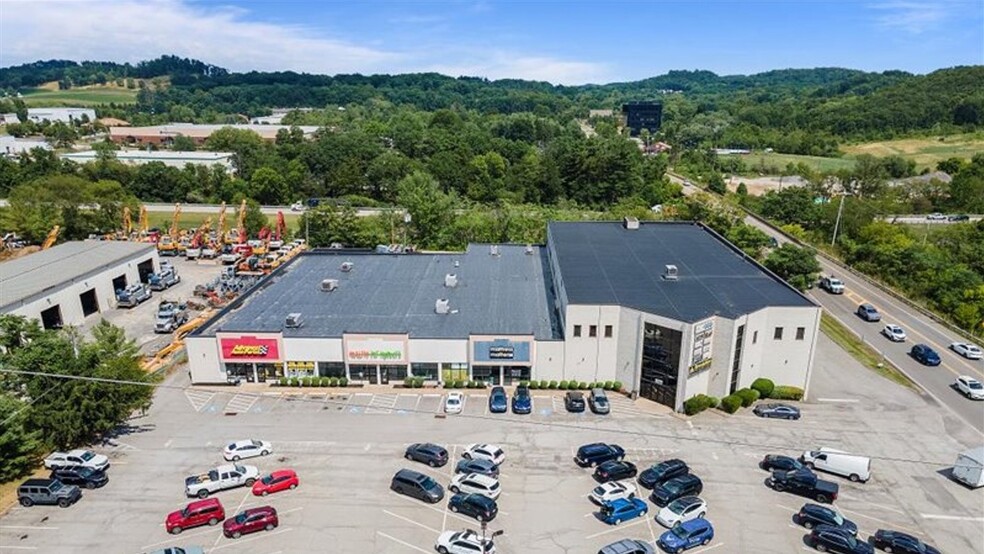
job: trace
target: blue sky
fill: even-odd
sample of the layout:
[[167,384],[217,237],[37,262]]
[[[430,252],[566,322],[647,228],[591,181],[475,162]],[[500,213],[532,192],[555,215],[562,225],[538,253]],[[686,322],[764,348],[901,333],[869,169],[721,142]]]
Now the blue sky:
[[899,69],[922,74],[944,67],[984,63],[984,0],[912,0],[770,1],[522,2],[518,1],[356,2],[141,0],[84,1],[4,0],[0,5],[0,67],[48,58],[136,61],[167,53],[196,58],[237,71],[287,69],[317,73],[395,73],[433,71],[454,75],[534,79],[566,84],[636,80],[678,69],[707,69],[720,74],[745,74],[790,67],[838,66],[877,71]]

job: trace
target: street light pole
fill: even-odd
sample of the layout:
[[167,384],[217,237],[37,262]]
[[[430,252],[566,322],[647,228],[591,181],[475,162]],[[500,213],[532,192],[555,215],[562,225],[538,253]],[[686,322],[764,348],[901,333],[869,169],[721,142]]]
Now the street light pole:
[[835,222],[831,244],[832,248],[835,244],[837,235],[844,205],[846,194],[841,194],[841,202],[838,209],[837,216]]

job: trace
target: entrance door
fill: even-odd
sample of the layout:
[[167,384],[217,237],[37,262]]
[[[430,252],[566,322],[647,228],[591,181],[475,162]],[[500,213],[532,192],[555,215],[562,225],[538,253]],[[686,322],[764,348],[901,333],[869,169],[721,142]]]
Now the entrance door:
[[80,294],[80,300],[84,316],[88,316],[99,311],[95,288]]
[[642,357],[640,361],[641,369],[640,388],[639,392],[642,396],[672,408],[676,407],[676,390],[678,381],[679,365],[682,336],[682,332],[649,323],[645,323]]
[[41,312],[42,326],[46,329],[59,329],[63,327],[63,322],[60,309],[60,305],[56,305]]

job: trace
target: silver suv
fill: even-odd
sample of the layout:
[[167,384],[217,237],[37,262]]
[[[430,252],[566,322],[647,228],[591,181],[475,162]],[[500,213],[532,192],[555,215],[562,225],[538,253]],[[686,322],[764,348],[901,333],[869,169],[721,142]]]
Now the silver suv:
[[599,550],[598,554],[655,554],[655,549],[647,543],[638,540],[630,539],[624,539],[608,545]]
[[56,505],[65,508],[79,500],[82,495],[81,490],[76,485],[66,485],[56,479],[30,479],[18,486],[18,502],[25,507],[30,507],[36,504]]
[[590,391],[588,402],[592,412],[596,414],[608,414],[610,411],[610,405],[603,389],[601,388],[595,388]]

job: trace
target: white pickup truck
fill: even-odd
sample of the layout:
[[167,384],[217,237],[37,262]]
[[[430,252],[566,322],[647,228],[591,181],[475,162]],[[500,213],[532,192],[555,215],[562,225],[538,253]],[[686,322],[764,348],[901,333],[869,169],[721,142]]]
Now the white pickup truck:
[[63,467],[79,466],[88,467],[97,470],[104,470],[108,469],[110,464],[107,456],[95,453],[89,450],[79,449],[66,452],[55,452],[46,457],[43,462],[46,469],[57,469]]
[[825,276],[820,281],[820,288],[826,290],[832,294],[843,294],[845,291],[845,286],[843,282],[834,276]]
[[186,487],[186,495],[190,497],[206,498],[209,494],[228,489],[244,486],[252,486],[259,476],[259,470],[254,466],[229,464],[219,466],[205,473],[188,477],[185,481]]

